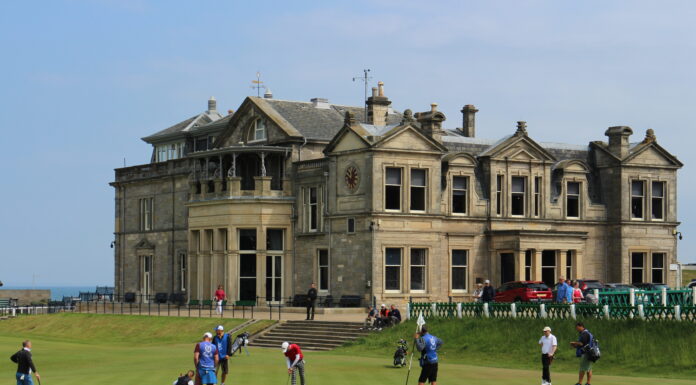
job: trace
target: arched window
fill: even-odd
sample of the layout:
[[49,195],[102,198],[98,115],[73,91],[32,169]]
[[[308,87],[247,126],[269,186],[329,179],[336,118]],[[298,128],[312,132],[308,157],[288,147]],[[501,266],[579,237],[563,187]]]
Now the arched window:
[[252,140],[256,141],[259,140],[265,140],[266,138],[266,127],[265,120],[261,119],[258,119],[254,121],[252,137]]

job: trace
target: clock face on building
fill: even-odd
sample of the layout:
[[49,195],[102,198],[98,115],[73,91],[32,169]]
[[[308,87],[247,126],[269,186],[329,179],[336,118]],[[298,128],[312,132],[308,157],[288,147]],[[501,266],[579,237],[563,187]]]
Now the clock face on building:
[[360,179],[359,172],[356,166],[351,165],[346,168],[344,177],[345,179],[346,186],[349,190],[354,191],[358,187]]

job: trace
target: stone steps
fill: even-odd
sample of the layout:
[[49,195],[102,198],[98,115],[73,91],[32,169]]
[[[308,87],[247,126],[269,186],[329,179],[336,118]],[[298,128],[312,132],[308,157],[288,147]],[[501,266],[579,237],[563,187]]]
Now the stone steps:
[[348,342],[369,334],[368,332],[360,329],[363,325],[357,322],[304,321],[286,321],[253,338],[250,342],[251,345],[261,347],[280,349],[281,345],[285,341],[298,344],[304,350],[309,350],[322,351],[331,350]]

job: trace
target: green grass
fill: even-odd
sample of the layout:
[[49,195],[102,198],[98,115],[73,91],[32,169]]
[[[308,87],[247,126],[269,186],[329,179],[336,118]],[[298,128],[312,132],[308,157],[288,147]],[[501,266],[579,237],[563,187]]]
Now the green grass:
[[694,279],[696,279],[696,270],[682,270],[682,282],[685,286],[689,283]]
[[[555,370],[573,372],[577,370],[577,361],[574,350],[568,342],[578,340],[573,321],[524,319],[513,320],[499,319],[463,319],[446,321],[433,320],[429,322],[429,330],[445,342],[440,355],[449,361],[505,368],[527,368],[537,366],[540,352],[537,344],[544,326],[550,326],[559,343],[558,353],[553,364]],[[696,324],[684,322],[657,322],[605,320],[591,320],[585,324],[599,341],[603,355],[596,365],[597,373],[628,376],[649,376],[671,378],[696,378]],[[357,341],[340,349],[340,353],[348,355],[363,352],[370,355],[385,356],[392,353],[399,338],[411,341],[415,326],[413,321]]]
[[[216,321],[211,319],[66,314],[32,317],[22,317],[8,321],[0,321],[0,357],[8,357],[18,349],[22,339],[31,338],[34,344],[34,358],[45,385],[67,385],[82,382],[107,385],[115,384],[170,384],[179,373],[192,367],[193,341],[198,340],[201,332],[212,329]],[[402,384],[406,374],[406,368],[397,369],[390,367],[393,341],[400,329],[404,334],[409,325],[374,336],[374,341],[382,340],[389,345],[385,348],[363,344],[333,352],[306,352],[308,383],[313,384],[347,385],[364,384]],[[471,366],[478,362],[462,361],[469,356],[445,349],[442,356],[439,380],[442,384],[524,385],[539,383],[539,363],[535,360],[528,365],[519,364],[520,369],[493,369],[483,366]],[[263,349],[250,347],[251,356],[234,357],[231,362],[231,376],[227,383],[251,385],[258,384],[285,384],[287,377],[282,353],[277,349]],[[656,383],[655,379],[607,376],[601,362],[597,366],[595,383],[606,385],[646,385]],[[9,360],[0,358],[0,384],[10,383],[15,369]],[[554,362],[553,379],[555,383],[576,383],[575,373],[562,373]],[[693,380],[660,379],[660,385],[682,385],[693,384]],[[508,356],[490,352],[491,360],[508,360]],[[409,384],[414,385],[419,370],[416,363]],[[445,332],[446,325],[433,322],[433,327]],[[455,348],[457,341],[446,341],[447,347]],[[228,328],[238,321],[224,320]],[[451,323],[453,329],[463,326]]]

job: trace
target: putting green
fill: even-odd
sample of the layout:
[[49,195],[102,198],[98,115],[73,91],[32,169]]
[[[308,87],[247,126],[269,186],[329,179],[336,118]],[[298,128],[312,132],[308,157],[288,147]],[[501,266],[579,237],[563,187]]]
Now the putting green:
[[[99,384],[171,384],[178,374],[192,367],[193,343],[166,343],[161,346],[149,343],[145,345],[134,343],[130,345],[108,343],[100,344],[99,340],[72,342],[49,339],[33,338],[35,361],[43,378],[43,385],[71,385],[77,382]],[[315,384],[348,385],[373,383],[386,384],[404,384],[407,369],[390,367],[390,357],[379,358],[354,355],[342,355],[329,352],[306,352],[308,383]],[[250,348],[251,356],[234,357],[230,364],[231,374],[227,384],[285,384],[287,379],[284,358],[280,350],[255,348]],[[524,385],[540,383],[539,372],[535,370],[517,370],[470,366],[443,362],[440,369],[439,384],[457,384]],[[598,375],[593,382],[605,385],[627,385],[654,384],[657,379],[607,376]],[[9,336],[3,333],[0,337],[0,356],[8,357],[17,350],[20,342],[27,335]],[[8,359],[2,359],[0,363],[1,384],[11,383],[16,369]],[[553,373],[553,382],[571,384],[576,382],[576,375],[567,373]],[[679,385],[693,384],[692,380],[658,379],[660,385]],[[414,368],[409,384],[415,384],[419,368]]]

